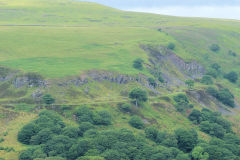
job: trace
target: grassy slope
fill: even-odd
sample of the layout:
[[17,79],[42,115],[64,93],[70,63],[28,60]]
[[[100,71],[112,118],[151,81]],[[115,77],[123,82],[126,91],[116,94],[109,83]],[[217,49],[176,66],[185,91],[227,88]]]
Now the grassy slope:
[[[122,73],[135,74],[140,72],[132,68],[132,61],[137,57],[141,57],[147,62],[147,54],[139,48],[139,44],[163,45],[165,46],[170,42],[174,42],[177,46],[174,52],[186,60],[190,60],[195,59],[207,67],[210,63],[217,62],[222,65],[224,71],[239,70],[239,57],[232,57],[228,55],[228,49],[234,50],[239,56],[240,52],[240,47],[238,43],[240,39],[240,21],[191,18],[179,18],[150,14],[127,12],[120,11],[92,3],[68,1],[69,0],[0,0],[0,10],[5,11],[0,13],[0,64],[25,71],[31,71],[38,72],[49,78],[56,78],[79,74],[83,71],[93,69],[101,69],[117,71]],[[106,82],[106,84],[93,83],[79,88],[68,88],[70,94],[77,93],[77,98],[67,94],[62,98],[68,100],[73,103],[85,102],[96,103],[95,109],[105,109],[111,111],[114,117],[114,125],[110,127],[124,127],[132,129],[127,123],[130,116],[125,114],[120,113],[116,106],[116,102],[122,101],[119,91],[126,92],[136,84],[122,85],[111,84]],[[135,112],[149,121],[154,120],[159,128],[171,131],[179,127],[193,127],[187,118],[176,112],[173,106],[163,100],[157,98],[152,100],[143,108]],[[24,145],[19,144],[16,140],[17,131],[26,123],[32,120],[37,115],[26,113],[22,116],[10,121],[7,126],[1,118],[3,128],[9,132],[3,145],[14,147],[16,152],[2,152],[5,159],[16,159],[19,151],[25,149]],[[240,98],[239,88],[225,80],[218,80],[218,82],[230,87],[237,99]],[[220,52],[216,53],[210,52],[208,47],[213,43],[218,43],[222,48]],[[240,119],[238,114],[230,118],[235,122],[235,130],[239,132],[239,123]],[[87,97],[84,92],[85,88],[90,88],[90,93]],[[49,93],[53,94],[58,91],[57,87],[53,88]],[[162,28],[163,32],[157,31],[158,28]],[[163,89],[162,94],[169,93]],[[114,101],[107,105],[109,100]],[[147,70],[142,72],[147,74]],[[16,108],[21,108],[21,106],[16,106]],[[135,130],[137,133],[142,131]],[[201,133],[203,137],[207,136]],[[196,86],[201,88],[204,86]],[[103,102],[106,101],[106,106]]]
[[[180,18],[149,14],[139,13],[125,12],[109,8],[94,3],[67,1],[69,0],[55,0],[51,1],[41,0],[28,1],[30,0],[17,1],[1,0],[0,8],[5,12],[0,12],[0,64],[28,71],[36,71],[48,77],[60,77],[77,74],[81,71],[92,69],[103,69],[117,71],[124,73],[134,74],[138,72],[131,67],[133,59],[137,57],[141,57],[146,60],[147,56],[139,47],[139,44],[144,44],[167,45],[168,42],[175,42],[177,45],[176,53],[185,59],[196,59],[204,64],[208,63],[207,58],[220,63],[226,68],[230,68],[234,65],[237,71],[239,65],[236,59],[227,55],[229,49],[240,52],[240,48],[237,44],[240,39],[239,22],[208,19]],[[219,54],[211,53],[208,48],[211,43],[218,43],[223,48]],[[158,32],[156,28],[162,28],[164,32]],[[29,26],[6,26],[8,25],[31,25]]]

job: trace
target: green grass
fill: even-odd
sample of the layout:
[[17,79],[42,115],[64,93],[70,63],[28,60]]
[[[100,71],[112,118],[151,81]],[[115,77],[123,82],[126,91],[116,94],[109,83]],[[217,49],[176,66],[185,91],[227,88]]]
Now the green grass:
[[[132,62],[137,58],[141,58],[150,65],[148,54],[138,47],[142,44],[154,46],[166,46],[172,41],[176,46],[173,52],[186,61],[196,60],[207,68],[211,63],[219,63],[225,73],[234,70],[239,73],[240,65],[239,61],[240,51],[240,21],[197,18],[181,18],[151,14],[126,12],[110,8],[93,3],[64,0],[0,0],[0,45],[0,65],[27,72],[38,72],[46,78],[55,81],[67,80],[69,76],[78,75],[89,70],[103,70],[119,72],[125,74],[135,75],[139,73],[150,75],[146,68],[142,71],[137,70],[132,67]],[[80,105],[87,104],[96,110],[107,110],[114,116],[113,123],[109,128],[128,128],[137,133],[143,133],[143,131],[134,129],[127,124],[131,115],[121,113],[115,105],[120,102],[128,102],[127,93],[139,84],[133,83],[121,85],[105,82],[92,82],[79,87],[69,86],[61,87],[54,83],[48,88],[40,88],[45,93],[49,93],[57,99],[56,104],[66,104]],[[157,97],[151,97],[144,107],[134,110],[137,114],[159,128],[171,132],[178,127],[197,128],[185,116],[177,112],[172,104]],[[7,159],[17,159],[18,153],[27,147],[17,142],[17,133],[22,126],[37,116],[29,113],[36,105],[16,104],[14,112],[21,114],[5,124],[6,117],[5,112],[0,113],[0,128],[9,133],[1,144],[15,148],[16,152],[4,153],[0,151],[1,156]],[[31,97],[32,92],[37,88],[24,88],[16,90],[13,86],[7,85],[1,85],[3,92],[17,96],[1,98],[0,102],[7,102],[18,99]],[[238,101],[240,97],[239,86],[219,77],[215,82],[231,89]],[[178,93],[183,93],[186,89],[185,85],[178,87],[170,86],[172,92],[164,88],[159,88],[161,95],[171,98]],[[239,134],[239,111],[234,110],[237,114],[227,118],[234,122],[234,130]],[[166,69],[171,73],[175,72],[180,79],[184,79],[183,75],[177,71],[175,66],[168,63]],[[222,49],[216,53],[210,51],[209,46],[216,42]],[[66,113],[66,124],[77,125],[71,118],[70,113]],[[203,90],[207,86],[197,83],[194,88]],[[237,53],[237,58],[227,54],[230,49]],[[26,95],[18,96],[18,91],[27,90]],[[195,108],[201,109],[202,105],[194,103]],[[210,138],[199,132],[204,139]],[[158,32],[158,28],[162,28],[162,32]]]
[[[125,12],[92,3],[84,2],[78,2],[66,0],[54,0],[50,2],[45,0],[36,0],[32,1],[28,0],[19,1],[15,0],[0,0],[1,4],[0,9],[4,10],[0,16],[0,54],[0,64],[13,68],[22,70],[27,72],[31,71],[38,72],[49,78],[62,77],[79,74],[83,71],[95,69],[108,70],[129,74],[136,74],[140,72],[132,67],[132,61],[139,57],[148,62],[147,54],[138,47],[141,44],[162,45],[166,47],[169,42],[173,42],[177,45],[175,50],[176,54],[187,60],[195,59],[206,66],[213,62],[218,62],[222,64],[224,68],[234,68],[238,70],[240,65],[236,59],[228,55],[228,50],[232,50],[239,53],[240,49],[238,45],[240,32],[238,28],[240,24],[238,21],[194,18],[180,18],[150,14],[129,12]],[[222,50],[218,53],[214,53],[209,50],[209,46],[213,43],[218,43]],[[158,28],[162,28],[163,32],[156,31]],[[15,25],[29,25],[27,26],[13,26]],[[143,70],[142,73],[147,73]]]

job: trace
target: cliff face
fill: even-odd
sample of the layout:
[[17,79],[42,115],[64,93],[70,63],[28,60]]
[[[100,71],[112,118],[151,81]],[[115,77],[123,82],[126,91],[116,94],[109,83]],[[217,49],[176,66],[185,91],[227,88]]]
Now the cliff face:
[[193,79],[202,77],[206,71],[204,67],[194,60],[190,62],[185,62],[182,58],[178,56],[170,50],[166,48],[161,46],[155,47],[144,45],[140,45],[140,46],[144,51],[148,53],[150,63],[154,66],[159,66],[162,73],[162,76],[165,80],[168,86],[179,86],[184,85],[184,81],[188,79]]

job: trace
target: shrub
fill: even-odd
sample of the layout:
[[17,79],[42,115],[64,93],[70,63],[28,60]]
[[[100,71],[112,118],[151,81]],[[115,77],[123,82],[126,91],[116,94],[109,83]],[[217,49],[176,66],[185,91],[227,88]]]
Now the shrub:
[[219,74],[219,72],[214,69],[212,69],[212,68],[208,70],[206,74],[207,75],[208,75],[214,78],[217,78]]
[[179,94],[176,96],[174,96],[175,103],[176,102],[179,104],[186,105],[190,102],[189,101],[186,95],[184,94]]
[[45,143],[52,138],[53,134],[53,133],[50,128],[46,128],[40,131],[34,136],[31,137],[31,139],[30,143],[34,145],[44,144]]
[[111,123],[112,118],[111,114],[107,111],[100,111],[96,113],[95,113],[93,117],[93,120],[94,124],[99,125],[110,125]]
[[202,115],[200,111],[199,110],[195,110],[195,108],[190,114],[188,117],[189,119],[190,120],[196,123],[197,124],[199,124],[202,120]]
[[24,144],[30,144],[31,137],[37,134],[38,130],[37,125],[34,124],[34,123],[30,123],[26,125],[20,130],[20,132],[18,134],[18,141],[19,141]]
[[62,134],[71,138],[77,138],[79,133],[79,129],[77,127],[73,127],[69,126],[71,127],[65,127],[63,130]]
[[217,96],[217,99],[222,102],[222,103],[231,107],[235,107],[234,96],[229,90],[230,89],[223,88],[225,89],[220,89]]
[[235,52],[231,50],[229,50],[228,54],[229,52],[229,55],[236,57],[237,56],[236,52]]
[[208,87],[206,90],[206,92],[214,97],[217,97],[218,93],[218,90],[216,88],[212,87]]
[[122,103],[124,104],[120,104],[119,107],[120,110],[125,113],[131,112],[131,105],[128,103]]
[[178,148],[183,151],[186,152],[191,152],[194,147],[195,147],[198,141],[198,136],[196,131],[194,130],[178,129],[175,132],[175,134],[177,138],[178,144]]
[[148,78],[148,81],[149,85],[150,85],[154,87],[158,86],[157,85],[156,81],[152,78]]
[[42,97],[43,102],[47,105],[50,105],[54,103],[55,101],[55,99],[49,94],[47,94]]
[[169,49],[174,50],[175,48],[175,44],[173,43],[169,43],[167,47]]
[[185,84],[189,87],[187,88],[192,89],[194,86],[194,81],[191,79],[187,80],[186,79]]
[[161,75],[158,76],[158,81],[162,83],[166,82],[165,81]]
[[214,52],[218,52],[220,50],[220,46],[217,44],[212,44],[210,47],[210,49]]
[[141,58],[137,58],[139,59],[134,60],[133,65],[133,67],[139,70],[142,70],[143,68],[143,62],[144,62]]
[[210,85],[213,84],[213,81],[211,77],[207,75],[206,75],[202,77],[201,82],[202,83],[206,85]]
[[228,79],[230,82],[235,83],[237,82],[238,78],[238,74],[237,73],[232,71],[233,72],[228,73],[224,75],[224,78]]
[[144,127],[144,123],[142,119],[138,116],[132,116],[129,122],[129,124],[133,127],[138,129],[142,129]]
[[77,118],[78,123],[87,122],[93,123],[93,113],[88,107],[84,106],[80,108],[76,111],[75,116],[76,114]]
[[79,130],[78,134],[79,136],[83,136],[83,134],[87,131],[91,129],[95,129],[95,126],[92,124],[88,122],[83,122],[79,125],[79,129],[78,132]]
[[157,129],[154,127],[148,127],[145,129],[145,133],[147,138],[153,140],[151,141],[156,141],[157,138],[159,133],[158,129]]
[[200,127],[201,131],[202,131],[209,134],[213,136],[216,136],[218,138],[223,138],[226,131],[225,130],[222,126],[217,124],[218,123],[212,123],[208,121],[203,121],[202,123],[201,121]]

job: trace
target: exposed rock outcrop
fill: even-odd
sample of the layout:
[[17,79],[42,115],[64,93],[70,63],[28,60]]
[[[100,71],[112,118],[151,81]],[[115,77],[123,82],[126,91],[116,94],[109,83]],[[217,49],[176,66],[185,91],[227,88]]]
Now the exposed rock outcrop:
[[193,78],[202,77],[202,76],[205,72],[205,71],[204,67],[197,63],[196,61],[186,62],[181,58],[175,54],[170,50],[164,47],[158,46],[160,47],[153,47],[145,45],[140,45],[141,48],[145,51],[150,54],[150,62],[154,65],[155,65],[159,64],[162,68],[163,70],[168,71],[168,70],[167,66],[172,65],[174,65],[176,69],[180,71],[186,78]]

